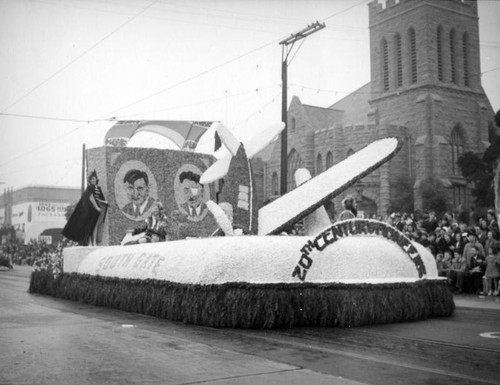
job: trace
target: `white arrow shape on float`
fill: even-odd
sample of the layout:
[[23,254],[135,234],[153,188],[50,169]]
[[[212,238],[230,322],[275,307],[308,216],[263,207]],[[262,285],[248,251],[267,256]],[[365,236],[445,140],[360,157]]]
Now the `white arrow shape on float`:
[[[221,140],[228,149],[230,154],[226,155],[217,161],[204,172],[200,179],[200,184],[205,184],[213,182],[222,178],[227,175],[232,157],[231,153],[235,155],[240,144],[240,143],[231,131],[230,131],[223,125],[219,124],[217,127],[217,131],[221,139]],[[270,144],[273,140],[285,127],[284,123],[278,123],[270,126],[251,139],[246,144],[242,143],[244,145],[246,154],[249,159]],[[235,148],[237,142],[238,147]]]
[[259,235],[269,235],[278,234],[290,225],[295,223],[313,212],[326,202],[344,191],[356,182],[392,158],[402,147],[402,142],[396,138],[382,138],[371,143],[341,162],[335,165],[259,209],[258,216]]

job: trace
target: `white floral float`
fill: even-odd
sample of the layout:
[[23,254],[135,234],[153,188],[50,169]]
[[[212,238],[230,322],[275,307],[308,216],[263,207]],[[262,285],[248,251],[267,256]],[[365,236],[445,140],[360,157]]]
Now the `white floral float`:
[[[402,145],[396,138],[387,138],[373,143],[344,161],[312,179],[299,173],[299,187],[256,212],[250,166],[243,145],[238,145],[221,129],[221,136],[233,158],[225,157],[206,171],[204,182],[215,180],[226,175],[231,176],[225,202],[218,205],[214,202],[207,204],[227,236],[128,246],[113,246],[97,248],[69,248],[64,251],[64,272],[49,290],[40,282],[38,291],[95,304],[186,322],[218,327],[266,328],[300,326],[353,326],[366,324],[407,321],[453,314],[454,303],[446,282],[438,277],[433,256],[421,245],[411,242],[401,233],[384,223],[368,220],[352,220],[333,224],[327,223],[322,204],[347,188],[392,157]],[[303,218],[308,236],[278,236],[282,230]],[[265,143],[251,146],[253,152]],[[242,233],[259,235],[233,236]]]

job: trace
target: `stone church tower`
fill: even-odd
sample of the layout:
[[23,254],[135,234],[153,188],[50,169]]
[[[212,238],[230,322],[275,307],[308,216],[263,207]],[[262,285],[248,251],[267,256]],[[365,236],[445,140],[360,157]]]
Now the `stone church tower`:
[[416,207],[422,203],[417,189],[422,181],[431,176],[442,182],[449,192],[449,199],[455,206],[471,204],[465,181],[456,163],[458,157],[466,151],[481,152],[488,146],[488,121],[493,118],[493,111],[481,85],[480,73],[479,36],[477,2],[470,0],[431,1],[427,0],[387,0],[385,7],[375,1],[369,3],[369,17],[371,56],[371,99],[369,103],[377,125],[390,123],[405,126],[411,141],[411,155],[408,166],[408,174],[412,180]]
[[[398,155],[346,192],[357,196],[358,206],[365,215],[386,215],[394,201],[401,197],[401,186],[405,185],[409,194],[413,190],[415,208],[422,208],[422,201],[419,186],[430,177],[438,181],[445,187],[450,208],[457,209],[460,204],[465,209],[474,204],[470,192],[457,164],[458,157],[466,151],[481,153],[488,147],[488,122],[493,121],[494,113],[481,85],[477,2],[472,0],[386,0],[384,5],[374,0],[368,6],[369,15],[371,66],[371,82],[327,108],[305,105],[295,95],[291,101],[288,112],[288,188],[293,189],[293,172],[300,167],[305,167],[315,176],[378,138],[397,136],[404,140],[404,146]],[[264,201],[278,194],[280,159],[280,141],[276,141],[260,154],[257,185],[262,187]],[[342,196],[334,199],[335,211],[339,212]]]

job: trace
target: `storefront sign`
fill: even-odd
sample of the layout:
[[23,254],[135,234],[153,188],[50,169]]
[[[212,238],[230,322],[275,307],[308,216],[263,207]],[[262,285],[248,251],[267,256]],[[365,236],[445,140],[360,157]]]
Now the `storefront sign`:
[[35,204],[35,208],[38,216],[45,217],[65,217],[65,215],[67,204],[65,203],[40,202]]

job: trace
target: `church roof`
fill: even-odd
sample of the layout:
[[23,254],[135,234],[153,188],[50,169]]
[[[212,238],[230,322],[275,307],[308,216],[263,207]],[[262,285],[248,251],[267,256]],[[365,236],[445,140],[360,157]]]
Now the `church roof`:
[[302,106],[315,130],[318,129],[330,127],[335,123],[341,121],[343,112],[338,109],[321,107],[308,105],[302,105]]
[[342,124],[357,123],[364,123],[370,110],[370,106],[368,102],[371,97],[371,83],[369,82],[329,107],[331,109],[342,110],[344,113],[342,117]]
[[276,145],[280,139],[280,135],[278,138],[273,141],[263,149],[256,154],[255,154],[253,158],[259,158],[263,160],[261,161],[267,162],[269,161]]

